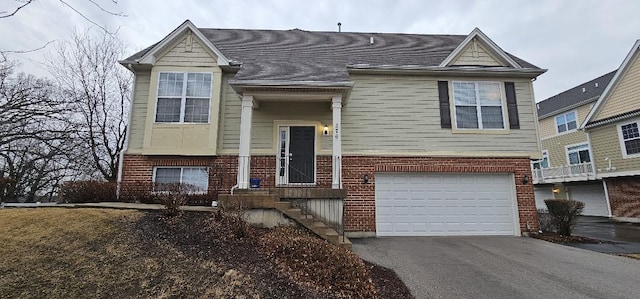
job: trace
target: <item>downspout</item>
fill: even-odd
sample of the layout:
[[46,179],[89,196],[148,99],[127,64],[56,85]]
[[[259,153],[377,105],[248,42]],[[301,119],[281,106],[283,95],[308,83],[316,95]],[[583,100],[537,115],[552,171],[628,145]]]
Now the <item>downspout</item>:
[[132,117],[133,103],[135,99],[136,81],[136,74],[131,64],[129,64],[125,67],[133,73],[133,78],[131,95],[129,111],[128,120],[123,150],[120,153],[119,165],[118,168],[117,185],[116,196],[117,200],[120,200],[120,195],[122,179],[124,156],[125,151],[128,149],[128,144],[130,136]]

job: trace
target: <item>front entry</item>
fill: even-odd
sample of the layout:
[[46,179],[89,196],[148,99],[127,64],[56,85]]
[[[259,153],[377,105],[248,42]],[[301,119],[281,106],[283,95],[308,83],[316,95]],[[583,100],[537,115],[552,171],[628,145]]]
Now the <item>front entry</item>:
[[315,139],[316,127],[312,126],[279,126],[279,146],[277,160],[277,169],[276,180],[278,185],[299,184],[315,184]]

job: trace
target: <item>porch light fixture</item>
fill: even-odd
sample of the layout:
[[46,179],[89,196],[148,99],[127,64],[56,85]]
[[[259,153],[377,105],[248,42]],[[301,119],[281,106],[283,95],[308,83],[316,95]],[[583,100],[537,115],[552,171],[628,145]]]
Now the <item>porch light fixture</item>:
[[323,134],[324,136],[328,136],[329,134],[329,128],[327,124],[324,124],[323,127]]
[[559,188],[555,188],[555,186],[552,190],[552,193],[559,193],[560,191],[560,189]]
[[363,184],[368,184],[370,179],[370,178],[368,174],[364,174],[363,179]]
[[530,179],[528,175],[526,174],[525,174],[522,179],[522,183],[526,185],[529,181]]

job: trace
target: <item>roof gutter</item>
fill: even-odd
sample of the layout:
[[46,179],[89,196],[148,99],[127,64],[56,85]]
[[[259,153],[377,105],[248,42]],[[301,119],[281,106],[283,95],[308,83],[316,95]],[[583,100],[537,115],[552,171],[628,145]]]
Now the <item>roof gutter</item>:
[[342,81],[338,82],[326,81],[284,81],[262,80],[229,80],[229,85],[240,88],[263,87],[290,88],[320,88],[343,89],[349,89],[354,86],[354,82],[350,81]]

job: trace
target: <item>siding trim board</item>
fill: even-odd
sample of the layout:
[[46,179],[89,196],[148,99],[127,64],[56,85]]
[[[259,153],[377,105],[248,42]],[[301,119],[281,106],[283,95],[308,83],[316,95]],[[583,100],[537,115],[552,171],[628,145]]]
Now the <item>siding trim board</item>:
[[[614,90],[617,86],[620,80],[626,75],[627,71],[631,66],[630,63],[635,59],[640,48],[640,39],[634,43],[632,48],[625,58],[621,65],[616,72],[610,83],[609,83],[604,91],[600,96],[580,128],[580,129],[584,129],[586,125],[590,123],[595,116],[602,110],[605,102],[612,94]],[[590,126],[592,127],[596,125]]]

